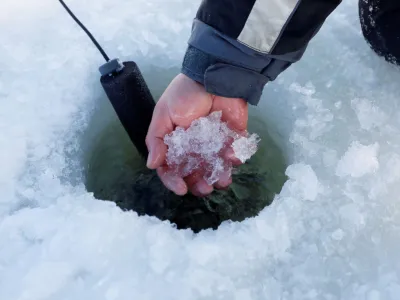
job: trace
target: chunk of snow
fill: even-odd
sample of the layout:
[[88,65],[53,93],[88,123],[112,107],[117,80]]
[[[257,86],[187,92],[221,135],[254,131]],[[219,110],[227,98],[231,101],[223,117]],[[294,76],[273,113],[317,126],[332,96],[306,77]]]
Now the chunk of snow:
[[338,163],[336,170],[336,175],[342,177],[344,176],[361,177],[365,175],[370,174],[377,170],[379,167],[379,162],[377,157],[379,148],[379,145],[376,143],[369,145],[364,145],[356,141],[351,144],[347,152],[346,152]]
[[351,101],[352,108],[355,110],[358,119],[362,129],[369,130],[375,127],[383,125],[387,118],[385,114],[381,111],[382,110],[370,101],[366,99],[362,99],[356,98]]
[[296,164],[288,167],[286,174],[290,179],[292,183],[290,187],[292,193],[296,194],[299,197],[311,201],[315,201],[320,191],[320,185],[315,173],[309,165],[301,164]]

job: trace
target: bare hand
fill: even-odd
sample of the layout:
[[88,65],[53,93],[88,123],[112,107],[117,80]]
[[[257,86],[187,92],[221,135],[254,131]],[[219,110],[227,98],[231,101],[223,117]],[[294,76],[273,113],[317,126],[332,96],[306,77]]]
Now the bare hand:
[[[222,111],[222,120],[228,123],[230,129],[240,132],[247,129],[248,115],[248,105],[243,99],[235,98],[228,98],[212,95],[206,92],[204,87],[183,74],[179,74],[170,84],[156,105],[153,116],[146,139],[146,144],[149,151],[147,167],[151,169],[157,169],[158,176],[166,187],[178,195],[184,195],[190,190],[195,196],[204,196],[210,194],[214,188],[224,188],[230,185],[232,180],[229,175],[221,178],[214,186],[209,186],[202,177],[202,172],[196,172],[184,178],[179,177],[168,171],[168,167],[165,160],[166,158],[167,148],[163,140],[165,135],[171,133],[177,126],[188,128],[195,119],[207,116],[212,112],[217,111]],[[241,163],[233,155],[233,153],[226,153],[227,158],[237,165]]]

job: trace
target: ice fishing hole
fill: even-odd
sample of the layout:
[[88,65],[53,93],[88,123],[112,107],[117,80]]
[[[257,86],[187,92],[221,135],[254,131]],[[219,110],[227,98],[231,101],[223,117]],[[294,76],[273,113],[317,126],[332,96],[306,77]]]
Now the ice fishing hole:
[[[270,136],[262,119],[253,113],[249,121],[249,131],[258,133],[262,139],[258,153],[246,164],[238,168],[233,176],[233,183],[228,190],[213,192],[210,196],[203,198],[198,198],[190,194],[183,197],[176,196],[162,185],[155,172],[148,170],[120,123],[107,98],[104,96],[96,102],[96,108],[84,137],[86,145],[84,161],[85,171],[85,182],[87,190],[93,193],[96,199],[115,202],[120,208],[127,211],[132,210],[141,215],[155,216],[161,220],[168,220],[179,229],[192,229],[195,233],[208,228],[217,229],[223,221],[241,221],[247,218],[256,216],[259,212],[272,203],[275,194],[279,193],[286,179],[285,172],[287,166],[281,150]],[[151,90],[156,100],[166,87],[157,85],[158,89]],[[150,78],[160,78],[161,74],[148,78],[149,87],[156,86]]]

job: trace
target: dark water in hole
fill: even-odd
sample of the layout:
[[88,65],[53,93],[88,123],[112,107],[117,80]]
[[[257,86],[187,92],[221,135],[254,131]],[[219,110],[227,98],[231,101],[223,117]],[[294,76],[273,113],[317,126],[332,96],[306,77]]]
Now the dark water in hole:
[[[92,120],[84,137],[85,151],[85,183],[88,191],[93,193],[98,200],[113,201],[124,210],[133,210],[142,215],[148,215],[155,216],[162,220],[168,220],[175,224],[178,229],[190,228],[196,232],[205,229],[212,228],[216,229],[225,220],[241,221],[246,218],[256,216],[260,211],[271,203],[275,194],[279,193],[286,179],[284,173],[286,169],[286,163],[280,150],[269,135],[264,122],[253,114],[249,121],[249,131],[258,133],[261,137],[260,148],[254,157],[245,165],[237,169],[233,176],[233,183],[227,191],[216,191],[206,198],[198,198],[190,194],[183,197],[176,196],[165,188],[159,180],[155,172],[148,170],[120,124],[106,97],[98,101]],[[161,86],[153,94],[156,100],[165,87]]]

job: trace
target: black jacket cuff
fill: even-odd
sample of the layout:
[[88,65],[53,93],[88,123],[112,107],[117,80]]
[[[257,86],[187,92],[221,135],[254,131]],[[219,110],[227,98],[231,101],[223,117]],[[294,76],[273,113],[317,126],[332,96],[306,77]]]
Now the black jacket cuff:
[[257,105],[261,97],[265,84],[269,81],[267,77],[253,70],[239,66],[234,65],[225,61],[212,56],[192,46],[189,46],[185,55],[182,67],[182,73],[205,86],[206,91],[214,95],[230,98],[241,98],[253,105]]

